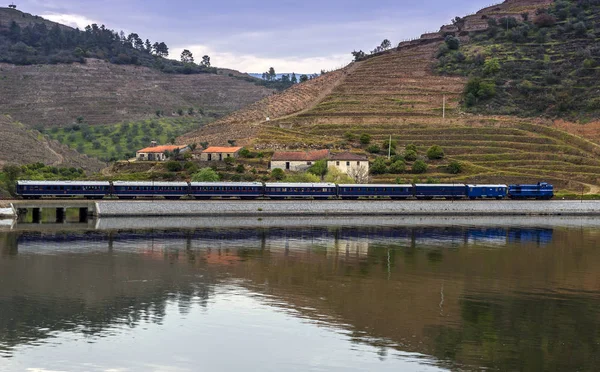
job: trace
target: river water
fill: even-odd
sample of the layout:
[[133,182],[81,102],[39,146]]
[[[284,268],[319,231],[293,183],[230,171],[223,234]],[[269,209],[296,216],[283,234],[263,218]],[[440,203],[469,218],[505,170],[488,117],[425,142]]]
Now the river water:
[[81,224],[7,224],[0,228],[0,371],[438,371],[442,370],[559,371],[596,371],[600,362],[600,222],[595,219],[530,218],[484,219],[386,218],[308,219],[206,219],[102,220]]

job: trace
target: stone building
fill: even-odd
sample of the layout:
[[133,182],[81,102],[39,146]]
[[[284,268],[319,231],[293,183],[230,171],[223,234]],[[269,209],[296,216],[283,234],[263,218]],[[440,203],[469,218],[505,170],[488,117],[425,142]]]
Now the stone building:
[[314,162],[329,158],[329,150],[315,150],[317,151],[297,152],[276,152],[274,153],[270,163],[270,170],[279,168],[288,171],[300,172],[305,171],[314,164]]
[[209,147],[200,153],[200,161],[223,161],[227,158],[239,158],[239,153],[242,147]]

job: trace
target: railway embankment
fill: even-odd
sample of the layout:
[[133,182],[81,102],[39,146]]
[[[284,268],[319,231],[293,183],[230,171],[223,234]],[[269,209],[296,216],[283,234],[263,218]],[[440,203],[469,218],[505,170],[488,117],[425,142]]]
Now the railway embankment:
[[289,200],[283,201],[261,200],[248,201],[230,200],[188,201],[102,201],[96,202],[95,213],[98,217],[178,217],[195,216],[199,217],[224,216],[246,216],[250,217],[273,216],[289,217],[302,216],[600,216],[600,201],[445,201],[406,201],[372,200],[347,201],[335,200],[322,201],[316,200]]

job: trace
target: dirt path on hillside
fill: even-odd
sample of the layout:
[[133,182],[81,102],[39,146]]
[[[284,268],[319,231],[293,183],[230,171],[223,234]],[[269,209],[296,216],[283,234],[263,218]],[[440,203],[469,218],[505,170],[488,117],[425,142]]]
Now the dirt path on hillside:
[[43,141],[43,143],[47,150],[58,158],[58,160],[52,163],[52,166],[58,166],[64,163],[65,160],[64,157],[53,149],[51,147],[47,140]]
[[350,65],[346,67],[342,77],[329,87],[325,89],[323,89],[307,107],[299,111],[273,119],[273,121],[282,120],[302,114],[309,111],[314,108],[315,105],[319,103],[327,96],[332,93],[335,88],[345,81],[348,75],[355,71],[360,62],[355,62]]

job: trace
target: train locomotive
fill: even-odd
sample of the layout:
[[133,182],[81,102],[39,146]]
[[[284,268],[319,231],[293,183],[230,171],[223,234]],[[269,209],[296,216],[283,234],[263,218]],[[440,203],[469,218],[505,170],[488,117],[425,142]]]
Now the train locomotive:
[[554,196],[554,186],[544,182],[528,185],[486,185],[464,184],[344,184],[337,185],[332,183],[283,183],[235,182],[173,182],[79,181],[17,181],[16,194],[26,199],[73,197],[81,197],[89,199],[99,199],[110,197],[121,199],[150,198],[159,197],[171,200],[177,200],[184,197],[197,199],[226,198],[255,199],[259,198],[280,199],[292,198],[297,199],[343,199],[354,200],[362,198],[416,199],[420,200],[443,199],[529,199],[548,200]]

